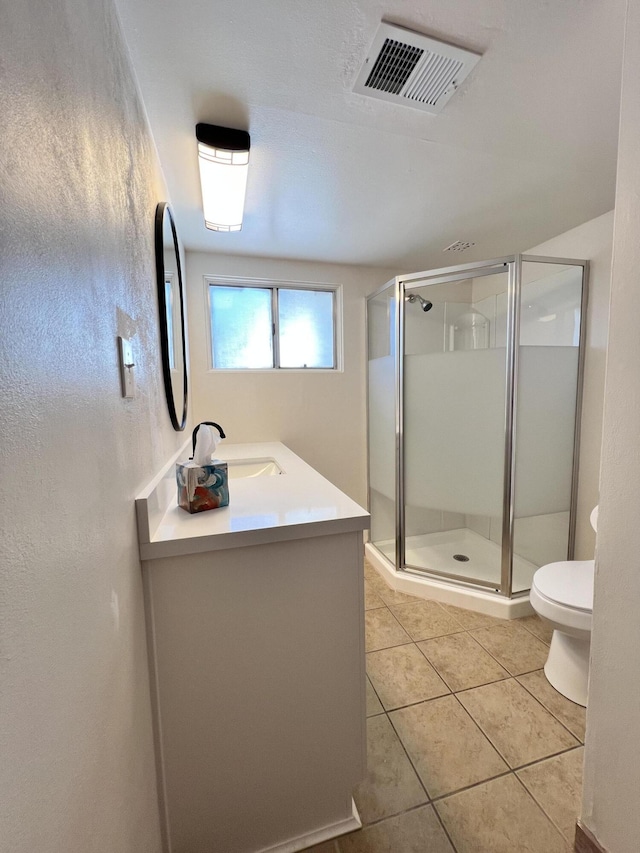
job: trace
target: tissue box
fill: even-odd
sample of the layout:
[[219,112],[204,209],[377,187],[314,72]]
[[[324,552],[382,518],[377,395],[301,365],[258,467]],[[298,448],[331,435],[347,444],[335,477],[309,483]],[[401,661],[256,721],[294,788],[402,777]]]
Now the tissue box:
[[228,468],[227,463],[220,460],[212,460],[211,464],[204,466],[197,465],[192,461],[176,464],[176,474],[178,490],[178,502],[179,506],[191,513],[224,507],[229,504],[228,476]]

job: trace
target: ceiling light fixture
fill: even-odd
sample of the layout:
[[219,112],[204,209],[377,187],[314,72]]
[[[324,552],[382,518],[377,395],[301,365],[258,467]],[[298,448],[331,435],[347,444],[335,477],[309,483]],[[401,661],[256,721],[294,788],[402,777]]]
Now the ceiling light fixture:
[[205,225],[209,230],[229,232],[241,230],[248,172],[250,137],[248,132],[198,122],[196,126],[196,133]]

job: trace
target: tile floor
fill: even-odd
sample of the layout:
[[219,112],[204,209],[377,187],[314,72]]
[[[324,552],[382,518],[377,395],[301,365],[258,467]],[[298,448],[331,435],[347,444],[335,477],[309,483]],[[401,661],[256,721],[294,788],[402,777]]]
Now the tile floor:
[[364,829],[310,849],[316,853],[568,853],[572,850],[575,825],[580,805],[585,711],[553,690],[542,674],[551,633],[536,615],[508,622],[392,591],[365,560],[367,687],[368,776],[354,792]]

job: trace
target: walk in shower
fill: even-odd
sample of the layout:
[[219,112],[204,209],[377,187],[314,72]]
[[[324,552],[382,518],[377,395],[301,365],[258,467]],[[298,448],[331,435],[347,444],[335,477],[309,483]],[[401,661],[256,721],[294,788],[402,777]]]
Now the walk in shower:
[[[587,261],[516,255],[495,260],[399,276],[367,299],[370,541],[366,547],[370,559],[402,589],[453,601],[451,589],[459,590],[461,604],[503,614],[518,601],[525,602],[534,572],[540,565],[573,557],[577,480],[578,436],[587,297]],[[491,597],[502,605],[486,606]]]

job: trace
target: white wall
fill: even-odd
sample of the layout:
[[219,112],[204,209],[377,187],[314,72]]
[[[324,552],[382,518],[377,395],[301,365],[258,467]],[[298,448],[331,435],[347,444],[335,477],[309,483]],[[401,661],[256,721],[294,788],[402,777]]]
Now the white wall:
[[594,554],[595,537],[589,522],[589,515],[599,498],[599,478],[606,351],[611,271],[611,253],[614,215],[611,211],[531,249],[526,254],[590,260],[589,299],[587,315],[587,346],[585,364],[581,426],[578,499],[578,511],[576,529],[576,559],[592,559]]
[[[153,239],[154,205],[164,196],[154,148],[147,129],[111,0],[53,0],[47,3],[3,3],[0,42],[2,59],[0,188],[3,229],[0,358],[0,423],[2,435],[0,601],[0,848],[11,853],[157,853],[160,842],[141,583],[133,497],[185,438],[172,430],[165,407],[159,358]],[[126,402],[120,396],[116,335],[133,337],[137,396]]]
[[624,60],[613,257],[612,288],[606,378],[596,575],[582,819],[608,853],[637,853],[640,836],[640,735],[640,336],[640,242],[638,238],[640,218],[640,159],[637,142],[640,131],[640,0],[629,0]]
[[[187,264],[191,381],[194,423],[204,420],[214,420],[222,425],[230,443],[279,439],[352,498],[366,506],[366,472],[365,297],[397,273],[391,270],[187,252]],[[343,285],[344,372],[308,372],[212,372],[208,366],[208,322],[204,275],[229,276]]]

